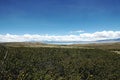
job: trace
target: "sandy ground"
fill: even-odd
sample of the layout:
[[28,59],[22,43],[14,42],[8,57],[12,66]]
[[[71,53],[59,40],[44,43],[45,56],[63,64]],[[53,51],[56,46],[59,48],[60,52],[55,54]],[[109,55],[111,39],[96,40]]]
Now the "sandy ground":
[[112,51],[118,54],[120,54],[120,51]]

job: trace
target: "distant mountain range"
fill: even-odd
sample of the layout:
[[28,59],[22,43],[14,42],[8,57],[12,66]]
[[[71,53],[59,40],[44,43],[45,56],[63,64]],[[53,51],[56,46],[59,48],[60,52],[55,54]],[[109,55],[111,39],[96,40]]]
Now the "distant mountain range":
[[120,42],[120,38],[116,38],[118,39],[111,39],[101,40],[95,41],[98,42]]
[[42,41],[42,43],[53,44],[62,44],[60,45],[67,44],[83,44],[96,43],[109,43],[116,42],[120,42],[120,38],[116,38],[118,39],[107,39],[103,40],[91,41]]

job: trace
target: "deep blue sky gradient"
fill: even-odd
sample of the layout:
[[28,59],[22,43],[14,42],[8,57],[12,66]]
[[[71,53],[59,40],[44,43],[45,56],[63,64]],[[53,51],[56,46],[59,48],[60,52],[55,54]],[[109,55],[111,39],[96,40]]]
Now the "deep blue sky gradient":
[[0,34],[4,34],[8,33],[15,34],[23,34],[27,33],[32,34],[44,34],[57,35],[61,35],[68,34],[70,31],[83,30],[87,32],[92,32],[106,30],[120,30],[120,0],[0,0]]

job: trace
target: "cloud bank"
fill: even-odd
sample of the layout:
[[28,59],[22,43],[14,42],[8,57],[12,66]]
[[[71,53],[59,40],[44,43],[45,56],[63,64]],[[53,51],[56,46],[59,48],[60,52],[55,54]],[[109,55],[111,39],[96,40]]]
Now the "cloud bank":
[[32,41],[94,41],[98,40],[111,39],[120,38],[120,31],[96,31],[98,32],[90,33],[82,33],[78,35],[65,35],[61,36],[57,35],[46,35],[32,34],[17,35],[9,34],[4,34],[6,35],[0,34],[0,42],[17,42]]

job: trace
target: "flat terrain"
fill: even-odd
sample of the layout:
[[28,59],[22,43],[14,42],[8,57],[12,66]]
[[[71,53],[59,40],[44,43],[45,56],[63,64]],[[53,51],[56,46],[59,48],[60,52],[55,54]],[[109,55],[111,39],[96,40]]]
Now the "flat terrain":
[[39,43],[1,43],[0,46],[0,80],[120,80],[120,53],[119,55],[120,49],[120,43],[92,44],[87,44],[63,45],[54,45]]
[[48,44],[36,42],[10,42],[6,43],[0,43],[0,45],[11,47],[52,47],[65,48],[88,48],[101,49],[120,49],[120,42],[114,43],[98,43],[84,44],[78,44],[66,45],[62,45]]

